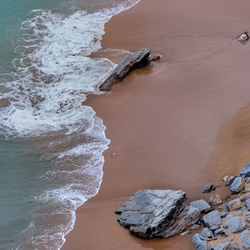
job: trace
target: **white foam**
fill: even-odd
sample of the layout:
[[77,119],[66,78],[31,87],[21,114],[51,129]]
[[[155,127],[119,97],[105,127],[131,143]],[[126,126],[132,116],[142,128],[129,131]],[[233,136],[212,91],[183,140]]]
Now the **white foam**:
[[[60,249],[65,241],[65,237],[73,228],[75,221],[75,212],[77,208],[90,198],[96,195],[99,190],[102,180],[104,159],[102,153],[108,148],[109,140],[106,139],[104,126],[102,120],[96,117],[94,110],[90,107],[81,104],[89,93],[100,94],[96,87],[100,84],[105,75],[116,66],[106,58],[95,59],[88,56],[101,48],[101,40],[104,33],[104,24],[114,15],[135,5],[139,0],[121,2],[116,8],[107,9],[94,13],[88,13],[84,11],[79,11],[67,16],[43,10],[34,11],[35,17],[23,23],[22,30],[26,34],[24,44],[17,49],[20,53],[20,57],[13,62],[17,71],[7,77],[13,79],[3,84],[11,90],[2,94],[0,98],[8,98],[11,103],[8,107],[0,108],[0,129],[4,130],[7,134],[22,137],[31,137],[42,136],[48,139],[48,152],[43,156],[53,160],[54,168],[49,170],[41,177],[52,183],[58,184],[56,188],[48,190],[42,194],[38,194],[34,199],[41,204],[30,225],[19,237],[26,240],[20,248],[31,248]],[[44,229],[45,217],[50,222],[49,214],[56,215],[63,215],[64,220],[52,225],[48,223],[49,227]],[[59,133],[60,141],[49,141],[51,132]],[[73,137],[77,134],[85,137],[89,140],[83,142]],[[64,151],[60,151],[62,143]],[[46,212],[51,209],[51,213]]]

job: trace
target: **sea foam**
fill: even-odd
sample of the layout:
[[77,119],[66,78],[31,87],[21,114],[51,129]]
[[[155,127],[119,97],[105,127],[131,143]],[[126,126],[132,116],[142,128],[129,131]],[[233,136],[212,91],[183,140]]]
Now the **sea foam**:
[[0,100],[8,99],[8,105],[0,107],[0,129],[8,135],[23,138],[31,138],[41,144],[42,160],[53,162],[53,166],[40,177],[48,182],[50,189],[38,194],[34,198],[38,205],[34,210],[32,220],[28,228],[19,234],[19,249],[60,249],[65,241],[65,237],[73,228],[75,221],[75,212],[77,208],[90,198],[97,194],[102,180],[104,159],[102,154],[108,147],[109,141],[105,135],[105,127],[101,119],[96,116],[92,108],[83,104],[89,94],[101,94],[97,87],[108,73],[114,68],[115,64],[105,58],[94,58],[89,56],[94,52],[98,51],[101,47],[101,40],[104,33],[104,25],[111,17],[135,5],[139,0],[122,2],[118,6],[92,13],[81,10],[77,10],[70,14],[61,14],[47,10],[33,10],[33,17],[22,24],[22,31],[24,35],[24,39],[16,50],[17,58],[13,61],[14,71],[1,78],[1,84],[5,90],[1,93]]

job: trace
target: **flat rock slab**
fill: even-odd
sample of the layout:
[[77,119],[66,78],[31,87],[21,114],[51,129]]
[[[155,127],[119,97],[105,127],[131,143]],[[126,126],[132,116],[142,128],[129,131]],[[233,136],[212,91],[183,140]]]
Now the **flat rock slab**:
[[123,206],[118,208],[115,212],[121,214],[117,221],[122,225],[130,230],[130,232],[136,236],[146,239],[159,238],[168,238],[184,231],[186,227],[199,218],[200,214],[199,210],[190,206],[186,206],[185,201],[186,197],[186,193],[180,190],[176,191],[172,190],[140,190],[133,195]]

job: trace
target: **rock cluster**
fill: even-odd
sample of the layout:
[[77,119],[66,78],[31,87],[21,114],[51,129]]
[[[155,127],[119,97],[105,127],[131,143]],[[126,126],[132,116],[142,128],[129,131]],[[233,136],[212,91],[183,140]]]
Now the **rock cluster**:
[[[223,178],[227,186],[229,186],[231,194],[226,201],[223,202],[219,194],[212,194],[208,202],[201,200],[194,201],[187,205],[186,202],[186,193],[180,190],[176,191],[172,190],[141,190],[137,192],[122,206],[117,209],[116,213],[121,214],[117,221],[123,226],[129,229],[132,234],[145,239],[160,238],[167,238],[178,234],[185,235],[191,233],[192,230],[198,230],[201,226],[201,232],[195,234],[192,238],[192,242],[195,248],[199,250],[222,250],[226,249],[233,250],[237,250],[250,249],[250,164],[247,164],[237,176],[227,176]],[[210,192],[215,190],[214,185],[209,183],[203,186],[203,191]]]
[[230,190],[233,198],[228,201],[227,203],[216,207],[216,209],[204,215],[202,219],[205,227],[200,233],[196,233],[192,238],[192,242],[195,248],[199,250],[211,250],[209,249],[222,250],[226,249],[233,250],[237,250],[250,249],[250,192],[249,188],[250,180],[250,164],[247,164],[242,170],[239,175],[229,177],[229,176],[223,178],[227,186],[230,186]]

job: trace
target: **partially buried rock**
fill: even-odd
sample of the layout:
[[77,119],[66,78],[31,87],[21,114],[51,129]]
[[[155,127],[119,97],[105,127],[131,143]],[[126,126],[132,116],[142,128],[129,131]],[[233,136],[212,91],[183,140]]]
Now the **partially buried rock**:
[[242,203],[240,199],[238,198],[232,200],[227,204],[230,211],[235,210],[236,210],[242,207]]
[[247,164],[246,164],[244,168],[240,171],[240,175],[245,177],[249,177],[250,175],[250,163],[249,163]]
[[122,225],[130,230],[130,232],[136,236],[146,239],[157,238],[167,238],[183,232],[193,221],[197,221],[200,217],[200,213],[198,209],[190,206],[185,205],[186,193],[180,190],[176,191],[172,190],[140,190],[133,195],[122,207],[118,208],[116,212],[121,214],[117,221]]
[[216,187],[211,183],[207,183],[205,184],[204,184],[202,189],[202,193],[205,193],[210,192],[216,189]]
[[243,190],[244,186],[244,179],[241,177],[236,177],[232,183],[230,187],[231,192],[234,193],[238,193]]

